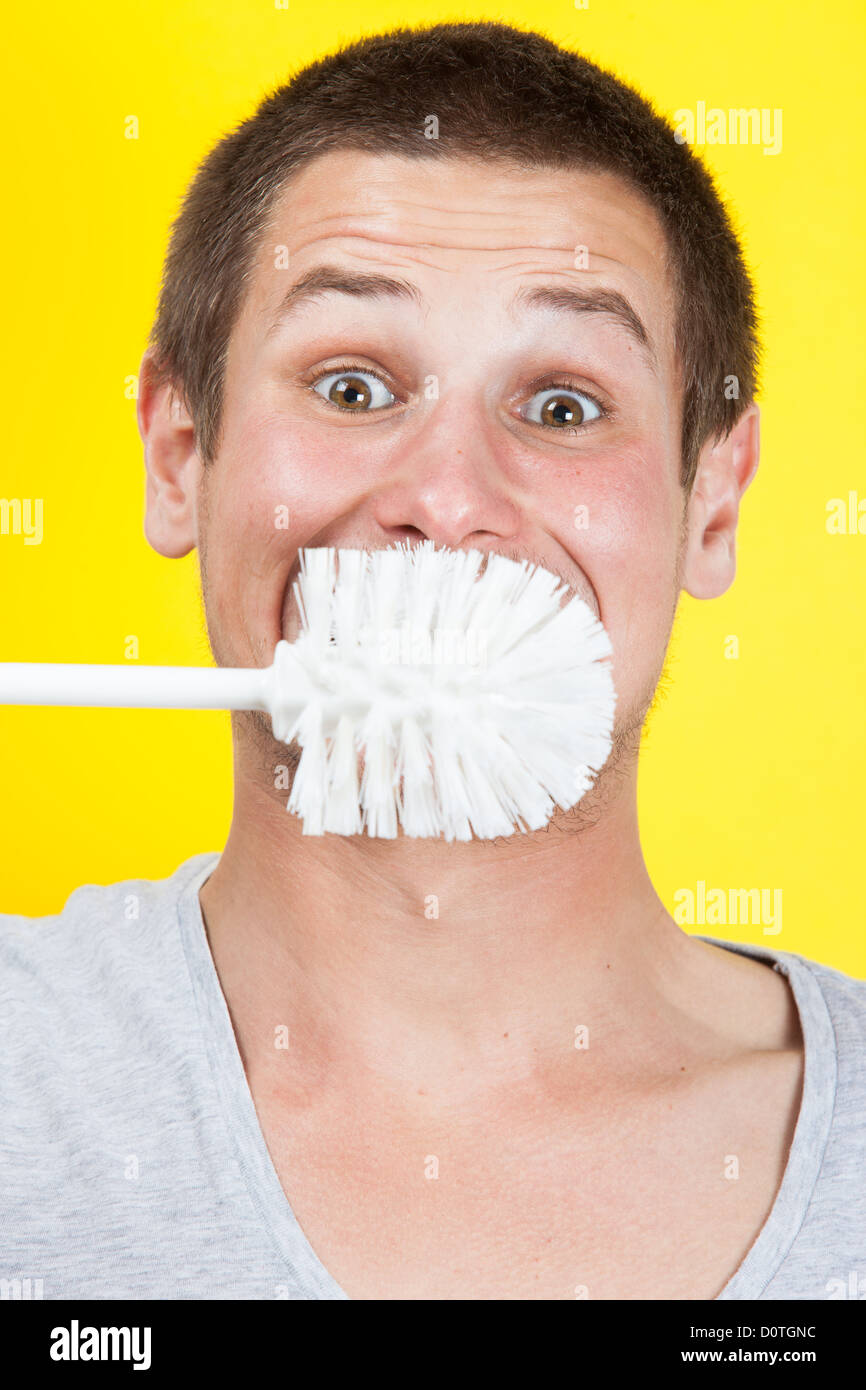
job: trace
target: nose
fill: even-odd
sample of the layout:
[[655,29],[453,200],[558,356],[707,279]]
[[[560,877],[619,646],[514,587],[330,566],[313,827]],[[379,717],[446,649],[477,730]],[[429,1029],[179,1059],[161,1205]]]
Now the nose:
[[374,501],[374,518],[391,540],[426,539],[451,548],[515,539],[520,527],[520,513],[489,432],[492,426],[479,419],[480,411],[441,401],[426,422],[423,434],[406,443],[402,456],[394,460],[387,483]]

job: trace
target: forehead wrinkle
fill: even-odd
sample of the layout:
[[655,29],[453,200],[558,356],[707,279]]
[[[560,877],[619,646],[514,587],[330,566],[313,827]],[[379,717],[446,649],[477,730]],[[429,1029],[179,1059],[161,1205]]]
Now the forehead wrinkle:
[[[294,222],[299,231],[313,231],[313,235],[379,236],[381,232],[390,232],[398,242],[404,235],[415,241],[426,233],[474,233],[485,238],[498,231],[511,231],[515,237],[508,243],[511,248],[519,245],[520,236],[528,231],[533,238],[546,231],[549,240],[535,241],[536,245],[556,246],[564,236],[568,249],[572,241],[571,227],[588,219],[609,231],[629,236],[636,214],[606,201],[600,205],[595,198],[573,198],[567,206],[558,194],[552,192],[548,198],[533,194],[531,211],[527,210],[526,190],[513,193],[508,207],[462,206],[455,202],[414,201],[397,195],[390,185],[379,201],[374,201],[366,189],[364,198],[333,212],[326,206],[318,206],[315,196],[305,206],[304,199],[275,206],[271,221],[273,229],[285,218]],[[644,229],[651,234],[658,231],[656,223],[650,221]]]
[[[395,265],[408,266],[419,264],[435,269],[465,268],[459,264],[455,267],[435,265],[426,253],[440,252],[464,255],[468,252],[480,257],[495,257],[507,254],[515,258],[495,267],[496,271],[521,273],[558,274],[562,270],[573,270],[574,246],[532,244],[528,245],[468,246],[458,241],[420,241],[416,238],[404,239],[361,231],[342,230],[326,233],[320,230],[305,238],[299,238],[293,250],[296,256],[316,245],[332,243],[335,254],[342,252],[352,259],[378,264],[390,261]],[[580,270],[581,278],[597,275],[606,267],[612,267],[615,271],[639,282],[649,290],[651,286],[645,274],[634,265],[597,251],[591,251],[593,265]],[[563,263],[558,267],[552,260],[560,255]],[[340,245],[343,241],[364,244]],[[552,258],[546,265],[541,258]]]
[[[482,230],[479,234],[481,239],[476,246],[459,234],[459,229],[450,229],[455,233],[451,238],[435,239],[428,234],[429,230],[443,231],[439,228],[422,229],[425,235],[412,234],[409,230],[383,226],[379,228],[328,227],[328,223],[340,222],[339,218],[324,219],[313,226],[296,228],[295,255],[320,242],[363,241],[374,247],[393,248],[409,250],[435,249],[449,251],[468,251],[480,254],[508,254],[534,256],[545,253],[560,254],[573,260],[576,245],[571,241],[553,240],[524,243],[516,239],[492,246]],[[626,264],[599,251],[592,250],[593,259],[606,261],[614,265]]]

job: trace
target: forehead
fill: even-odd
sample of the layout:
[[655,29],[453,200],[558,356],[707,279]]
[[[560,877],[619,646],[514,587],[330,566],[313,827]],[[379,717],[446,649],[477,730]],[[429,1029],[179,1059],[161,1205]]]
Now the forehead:
[[242,317],[265,330],[292,280],[327,262],[372,272],[392,267],[434,289],[434,296],[455,287],[490,297],[509,296],[517,285],[530,286],[533,281],[617,289],[627,296],[648,328],[662,358],[672,357],[674,298],[666,261],[667,242],[657,213],[635,189],[613,174],[572,168],[528,169],[506,159],[483,163],[467,158],[409,158],[342,149],[316,157],[288,181],[276,199],[261,238]]

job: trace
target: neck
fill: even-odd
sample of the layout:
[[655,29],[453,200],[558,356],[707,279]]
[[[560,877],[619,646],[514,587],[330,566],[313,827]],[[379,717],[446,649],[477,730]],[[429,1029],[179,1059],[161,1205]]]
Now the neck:
[[574,1047],[575,1029],[592,1024],[630,1050],[643,1023],[650,1029],[666,996],[683,987],[680,975],[688,940],[665,911],[652,886],[640,848],[636,807],[636,768],[620,768],[585,806],[579,820],[557,819],[546,830],[494,842],[446,843],[440,841],[303,835],[300,824],[236,755],[235,804],[231,832],[219,863],[200,895],[213,955],[245,1063],[280,1024],[287,1025],[295,1062],[320,1081],[323,1075],[416,1086],[473,1088],[504,1075],[513,1078]]

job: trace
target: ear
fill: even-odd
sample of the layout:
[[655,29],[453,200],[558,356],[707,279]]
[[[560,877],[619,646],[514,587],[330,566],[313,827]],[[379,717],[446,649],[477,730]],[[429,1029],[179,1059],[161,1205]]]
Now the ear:
[[197,540],[197,503],[201,469],[200,459],[195,449],[193,422],[175,387],[169,382],[157,385],[152,353],[149,349],[141,362],[137,408],[138,428],[145,446],[145,466],[147,471],[145,534],[150,545],[160,554],[173,558],[184,556],[195,547]]
[[687,531],[681,575],[681,586],[695,598],[707,599],[720,596],[730,587],[736,573],[736,553],[735,546],[740,500],[754,477],[759,462],[759,406],[751,404],[723,442],[714,446],[709,443],[702,450],[688,505]]

